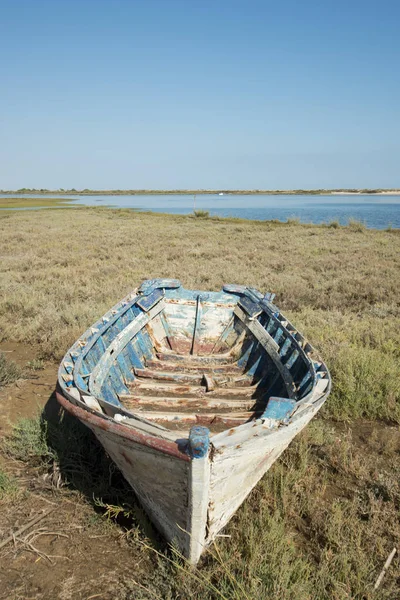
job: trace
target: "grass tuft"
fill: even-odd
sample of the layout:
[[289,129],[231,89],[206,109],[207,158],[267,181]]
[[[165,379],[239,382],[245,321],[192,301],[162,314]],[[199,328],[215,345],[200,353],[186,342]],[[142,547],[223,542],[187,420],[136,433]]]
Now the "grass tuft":
[[288,218],[287,219],[286,223],[293,226],[294,225],[300,225],[301,223],[300,217],[296,216],[292,216]]
[[20,491],[17,484],[15,480],[0,469],[0,505],[6,505],[14,500],[18,496]]
[[35,371],[39,371],[44,369],[44,361],[41,359],[34,359],[32,360],[27,362],[27,365],[26,365],[30,370]]
[[194,212],[193,213],[196,218],[207,219],[210,217],[209,211],[203,210],[194,210]]
[[13,426],[12,434],[3,442],[6,453],[18,460],[38,462],[49,462],[54,456],[47,443],[47,424],[42,418],[40,414],[34,419],[27,418],[22,419]]
[[329,228],[338,229],[340,228],[340,224],[339,220],[333,220],[329,222],[328,225]]
[[351,218],[350,218],[348,222],[348,227],[352,232],[361,233],[365,232],[367,228],[365,223],[361,221]]
[[7,359],[5,353],[0,351],[0,387],[13,383],[20,379],[24,376],[23,370],[13,361]]

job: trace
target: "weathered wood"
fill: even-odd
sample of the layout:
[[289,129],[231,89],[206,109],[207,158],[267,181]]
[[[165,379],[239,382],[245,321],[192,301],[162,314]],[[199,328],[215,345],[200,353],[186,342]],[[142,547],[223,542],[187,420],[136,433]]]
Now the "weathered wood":
[[386,572],[390,566],[391,563],[398,549],[394,548],[393,549],[385,563],[383,568],[374,586],[374,590],[377,590],[381,583]]
[[203,427],[192,427],[189,437],[189,451],[192,457],[189,469],[188,494],[187,530],[188,534],[188,545],[186,554],[189,562],[195,565],[198,561],[204,549],[206,536],[207,516],[208,511],[210,471],[211,468],[209,456],[209,433],[207,429]]
[[0,549],[7,545],[8,543],[13,541],[13,539],[19,537],[23,533],[43,519],[56,509],[52,508],[37,515],[25,524],[12,534],[0,542]]
[[157,358],[161,361],[165,361],[177,363],[182,363],[185,365],[196,365],[203,366],[208,364],[219,365],[224,365],[228,366],[233,364],[235,362],[233,357],[229,354],[208,356],[199,356],[185,355],[177,354],[173,352],[157,352]]
[[192,343],[191,354],[195,356],[198,352],[199,347],[198,342],[200,335],[200,327],[202,316],[202,311],[201,296],[199,295],[196,302],[196,315],[195,319],[193,332]]
[[153,380],[146,380],[138,380],[127,386],[136,393],[141,393],[155,395],[189,396],[200,397],[206,393],[208,397],[216,397],[221,398],[225,397],[232,398],[245,397],[252,398],[260,394],[257,386],[243,387],[229,387],[228,385],[224,387],[218,387],[212,392],[206,392],[206,388],[202,386],[177,384],[172,386],[168,383],[156,382]]
[[209,528],[208,538],[212,539],[215,535],[228,521],[259,480],[285,449],[293,438],[304,428],[319,407],[316,406],[314,410],[310,408],[292,423],[273,429],[266,427],[262,420],[247,423],[229,431],[214,435],[212,441],[215,452],[211,470],[210,489]]
[[161,453],[134,443],[130,443],[117,437],[95,430],[95,434],[109,455],[121,470],[124,476],[130,484],[151,518],[158,528],[170,542],[175,540],[179,547],[183,548],[187,547],[187,510],[188,484],[190,463],[178,460]]
[[[263,295],[251,288],[233,286],[222,292],[185,291],[175,280],[151,280],[143,284],[139,296],[135,292],[113,308],[77,341],[60,364],[58,400],[63,407],[90,427],[131,485],[153,522],[169,542],[173,540],[188,559],[195,565],[204,547],[213,540],[260,478],[319,409],[330,391],[330,379],[328,371],[311,346],[271,302],[272,295]],[[210,426],[206,444],[202,425]],[[224,347],[225,353],[211,354]]]
[[[193,385],[201,385],[204,381],[204,377],[205,373],[185,373],[165,372],[157,370],[135,368],[134,372],[137,378],[150,379],[157,382],[170,382],[178,385],[187,383]],[[213,379],[217,385],[231,385],[232,387],[241,386],[251,386],[251,380],[246,376],[230,375],[226,373],[222,374],[213,374]]]
[[247,411],[224,413],[211,412],[209,413],[205,412],[193,413],[175,411],[173,412],[147,411],[141,410],[136,413],[149,421],[152,421],[176,423],[197,423],[201,424],[224,423],[228,426],[235,426],[245,422],[251,418],[255,411]]
[[183,434],[186,438],[188,434],[183,431],[176,431],[178,430],[171,431],[165,428],[160,429],[156,427],[152,423],[148,424],[144,421],[139,420],[136,418],[128,417],[117,412],[114,416],[115,421],[122,424],[127,425],[141,431],[154,435],[156,435],[162,439],[170,440],[175,441],[181,438]]
[[217,365],[213,365],[212,362],[202,363],[177,362],[155,359],[146,361],[146,367],[155,370],[160,370],[166,372],[176,371],[177,372],[209,373],[211,372],[232,375],[237,375],[243,372],[242,370],[238,365],[233,363],[223,364],[217,363]]
[[177,408],[184,407],[189,409],[201,408],[205,410],[213,408],[240,408],[249,409],[255,404],[256,400],[243,398],[210,398],[210,394],[200,397],[173,397],[123,395],[122,393],[119,397],[121,401],[125,406],[133,409],[138,406],[148,406],[155,410],[159,408]]
[[289,370],[281,361],[279,354],[279,346],[270,335],[257,320],[250,320],[240,308],[241,307],[236,307],[234,312],[245,324],[246,326],[263,347],[278,369],[286,386],[287,391],[289,398],[296,398],[296,390],[292,375]]
[[163,310],[163,303],[159,302],[156,306],[147,313],[142,313],[135,318],[126,328],[121,331],[107,348],[103,355],[91,373],[89,380],[89,389],[95,396],[100,395],[102,386],[112,365],[121,351],[123,350],[130,340],[140,332],[150,320]]

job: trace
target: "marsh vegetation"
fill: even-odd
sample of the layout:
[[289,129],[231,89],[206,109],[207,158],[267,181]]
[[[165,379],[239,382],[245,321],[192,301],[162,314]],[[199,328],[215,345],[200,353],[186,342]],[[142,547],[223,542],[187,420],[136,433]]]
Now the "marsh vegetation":
[[[387,557],[399,540],[400,470],[400,302],[400,236],[397,231],[367,230],[360,224],[303,225],[296,220],[286,223],[149,214],[121,210],[80,208],[0,214],[0,342],[11,341],[30,346],[35,366],[57,361],[86,328],[144,279],[160,276],[179,278],[187,288],[218,290],[225,283],[240,283],[275,292],[278,305],[321,353],[332,373],[333,390],[319,417],[295,441],[255,489],[220,537],[195,572],[190,572],[178,556],[164,546],[119,476],[88,431],[69,419],[53,422],[40,416],[19,422],[1,452],[0,481],[3,508],[0,531],[37,503],[31,491],[54,502],[70,527],[71,544],[61,552],[80,564],[72,548],[79,548],[79,539],[86,540],[85,567],[70,584],[72,598],[86,598],[92,594],[123,600],[161,598],[229,599],[332,600],[376,598],[372,587]],[[379,598],[390,600],[400,597],[399,559],[397,555],[379,590]],[[68,575],[57,559],[52,568],[59,579],[41,592],[43,598],[59,598]],[[120,555],[104,576],[102,553],[107,546]],[[34,577],[19,597],[39,595]],[[13,553],[1,557],[7,574],[11,574]],[[39,384],[42,370],[30,369]],[[80,508],[71,518],[69,502]],[[6,394],[16,397],[10,384]],[[89,536],[101,536],[89,544]]]

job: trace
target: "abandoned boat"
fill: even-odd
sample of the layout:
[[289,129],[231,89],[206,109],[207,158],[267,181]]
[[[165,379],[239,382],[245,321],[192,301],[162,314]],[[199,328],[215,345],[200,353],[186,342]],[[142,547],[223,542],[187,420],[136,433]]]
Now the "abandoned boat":
[[189,291],[183,288],[177,279],[149,279],[108,312],[92,327],[81,336],[64,357],[59,368],[57,398],[62,407],[90,428],[131,485],[150,518],[168,541],[173,541],[187,559],[195,565],[203,552],[229,520],[258,481],[293,439],[319,410],[330,392],[331,383],[328,369],[310,345],[273,303],[273,294],[262,294],[255,289],[237,285],[225,285],[220,292]]

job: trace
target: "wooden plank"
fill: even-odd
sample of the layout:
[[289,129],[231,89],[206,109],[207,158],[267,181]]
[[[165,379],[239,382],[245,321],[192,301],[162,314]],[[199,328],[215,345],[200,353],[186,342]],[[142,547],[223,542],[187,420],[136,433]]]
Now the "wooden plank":
[[186,556],[191,564],[196,565],[204,549],[205,544],[209,496],[209,487],[211,466],[209,456],[209,431],[205,427],[192,427],[189,436],[189,451],[192,457],[189,468],[188,487],[188,506],[187,531],[189,532]]
[[188,385],[177,384],[172,386],[168,383],[156,382],[151,380],[145,381],[136,379],[132,384],[128,384],[129,389],[134,390],[135,394],[146,394],[155,395],[159,394],[164,396],[169,395],[173,397],[181,396],[190,396],[201,397],[207,393],[208,398],[215,397],[221,398],[226,397],[234,398],[237,397],[247,397],[251,398],[256,396],[262,394],[262,390],[258,390],[257,386],[245,387],[217,387],[214,392],[206,392],[205,387]]
[[214,373],[222,373],[236,375],[243,373],[243,371],[236,363],[220,364],[218,361],[215,365],[211,362],[205,364],[201,363],[184,362],[180,361],[175,362],[166,360],[153,359],[146,361],[146,366],[151,369],[156,370],[167,371],[207,373],[213,372]]
[[228,353],[223,355],[203,356],[195,356],[178,354],[173,352],[167,352],[166,351],[157,353],[157,358],[162,361],[174,362],[179,363],[183,363],[189,365],[205,365],[210,363],[214,364],[218,363],[222,365],[231,365],[234,361],[233,357]]
[[254,411],[247,411],[226,413],[201,413],[171,412],[147,411],[140,410],[135,413],[149,421],[176,423],[197,423],[202,424],[223,423],[229,426],[235,426],[246,422],[254,415]]
[[171,333],[166,315],[164,311],[159,314],[160,320],[164,328],[165,334],[165,336],[168,342],[170,348],[172,350],[176,349],[174,347],[173,338]]
[[323,401],[318,405],[306,408],[297,418],[293,418],[289,424],[270,430],[262,420],[253,421],[213,436],[212,441],[214,448],[214,457],[211,470],[210,484],[209,527],[208,542],[212,540],[221,528],[225,525],[259,480],[285,449],[293,438],[305,427],[323,403]]
[[129,417],[125,415],[119,413],[115,413],[114,416],[115,421],[122,424],[127,425],[136,429],[139,431],[151,434],[163,439],[170,441],[176,441],[182,437],[187,437],[187,433],[180,431],[176,430],[172,431],[165,428],[160,429],[157,425],[151,423],[147,423],[136,418],[136,414]]
[[273,361],[280,373],[285,384],[289,398],[296,398],[296,388],[291,374],[288,368],[283,364],[279,355],[279,346],[273,339],[260,323],[256,320],[253,321],[249,319],[238,305],[234,311],[237,317],[244,322],[244,323],[254,336],[260,343]]
[[195,355],[198,354],[198,342],[200,335],[200,328],[202,316],[202,311],[201,296],[199,295],[196,302],[196,314],[193,331],[192,344],[191,351],[191,355]]
[[138,406],[150,406],[156,410],[159,408],[174,408],[187,407],[188,409],[231,408],[243,408],[247,410],[251,409],[258,400],[253,399],[239,398],[234,399],[230,398],[210,398],[208,393],[201,397],[171,397],[149,396],[125,395],[117,395],[126,408],[133,409]]
[[[139,369],[135,368],[134,372],[137,378],[151,379],[157,382],[170,382],[176,384],[184,384],[186,383],[199,386],[204,383],[204,373],[198,373],[166,372],[149,369]],[[217,385],[229,385],[233,387],[242,387],[251,386],[251,379],[245,375],[240,376],[236,375],[222,374],[217,375],[212,372],[211,368],[209,372]]]
[[262,419],[271,419],[286,422],[289,418],[291,414],[294,410],[296,406],[296,401],[285,398],[273,397],[269,398],[267,406],[262,415]]
[[185,552],[188,545],[186,529],[187,525],[188,484],[189,468],[190,463],[167,455],[103,431],[96,429],[95,434],[111,458],[119,468],[132,487],[142,505],[155,525],[169,542],[175,541],[182,552]]
[[216,353],[217,351],[225,342],[230,333],[233,329],[234,318],[233,315],[232,316],[229,320],[226,326],[215,343],[211,353],[212,354]]
[[163,302],[161,301],[146,314],[144,313],[139,314],[133,321],[118,334],[108,347],[93,370],[89,380],[89,391],[95,396],[101,395],[101,389],[113,363],[118,355],[125,347],[144,327],[150,320],[163,310]]

